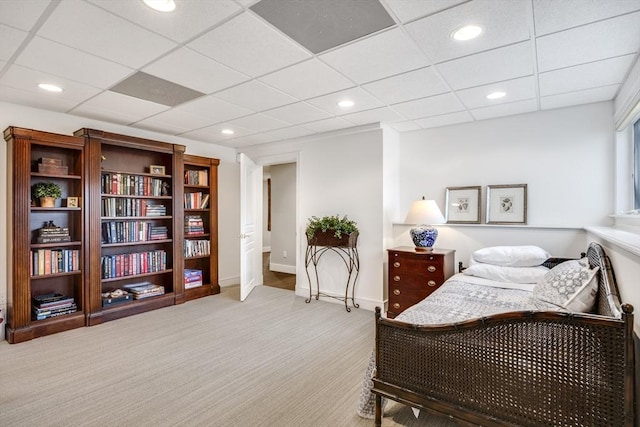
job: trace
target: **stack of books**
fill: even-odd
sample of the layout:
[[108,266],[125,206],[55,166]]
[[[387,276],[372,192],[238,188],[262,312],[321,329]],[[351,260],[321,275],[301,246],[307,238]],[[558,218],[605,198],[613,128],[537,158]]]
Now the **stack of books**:
[[184,285],[185,289],[195,288],[203,285],[203,275],[201,270],[189,269],[184,269]]
[[185,222],[185,226],[184,231],[187,236],[201,235],[205,234],[204,225],[202,218],[198,215],[187,215],[184,220]]
[[57,293],[50,293],[48,294],[35,295],[32,299],[32,316],[33,320],[41,320],[49,318],[72,313],[77,311],[77,306],[75,303],[74,298]]
[[163,240],[168,239],[168,227],[166,226],[156,226],[154,225],[150,227],[149,241],[150,240]]
[[48,221],[43,227],[38,230],[37,243],[52,243],[67,242],[71,240],[69,231],[69,227],[60,227],[55,225],[52,221]]
[[144,216],[152,217],[161,216],[166,216],[166,206],[161,204],[147,204],[144,210]]
[[132,284],[123,286],[124,290],[134,295],[134,299],[138,300],[165,294],[164,286],[156,285],[150,282],[141,282],[143,283]]

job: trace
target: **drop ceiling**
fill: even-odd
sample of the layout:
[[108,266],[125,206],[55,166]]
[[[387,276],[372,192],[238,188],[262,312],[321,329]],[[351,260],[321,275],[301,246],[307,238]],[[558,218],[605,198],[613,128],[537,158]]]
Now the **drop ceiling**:
[[[378,0],[344,2],[337,0],[177,0],[174,13],[161,13],[150,9],[140,0],[0,0],[0,101],[24,105],[236,148],[378,122],[382,122],[401,132],[614,99],[640,49],[640,0]],[[453,31],[468,23],[480,26],[484,32],[477,38],[462,43],[450,37]],[[375,13],[342,10],[346,3],[356,8],[365,3],[376,3]],[[38,83],[54,83],[64,90],[56,94],[38,89]],[[303,12],[318,17],[318,25],[301,20]],[[500,90],[507,96],[489,101],[485,95]],[[347,98],[356,103],[344,109],[336,104]],[[222,129],[234,129],[234,135],[221,134]],[[313,40],[329,32],[326,40]],[[292,4],[303,8],[292,12]]]

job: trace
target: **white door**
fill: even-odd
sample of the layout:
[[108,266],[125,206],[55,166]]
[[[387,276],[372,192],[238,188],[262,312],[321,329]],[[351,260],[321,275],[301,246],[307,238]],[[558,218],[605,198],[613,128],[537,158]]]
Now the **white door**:
[[239,156],[241,172],[241,228],[240,232],[241,242],[240,300],[244,301],[255,286],[262,285],[263,278],[262,273],[262,184],[263,167],[256,164],[248,157],[240,152]]

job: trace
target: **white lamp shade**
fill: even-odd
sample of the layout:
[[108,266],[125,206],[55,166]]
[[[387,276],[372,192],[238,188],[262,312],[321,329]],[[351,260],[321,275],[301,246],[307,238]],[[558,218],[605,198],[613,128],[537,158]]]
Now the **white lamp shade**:
[[446,221],[442,213],[437,204],[434,200],[425,200],[424,198],[421,200],[413,202],[413,203],[405,219],[405,224],[429,225],[446,223]]

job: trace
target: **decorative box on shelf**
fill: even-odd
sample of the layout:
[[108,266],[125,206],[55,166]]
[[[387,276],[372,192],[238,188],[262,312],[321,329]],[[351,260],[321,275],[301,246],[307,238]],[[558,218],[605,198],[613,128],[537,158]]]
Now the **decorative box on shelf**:
[[127,292],[120,289],[117,290],[106,292],[102,294],[102,307],[108,307],[116,305],[133,301],[133,294]]

